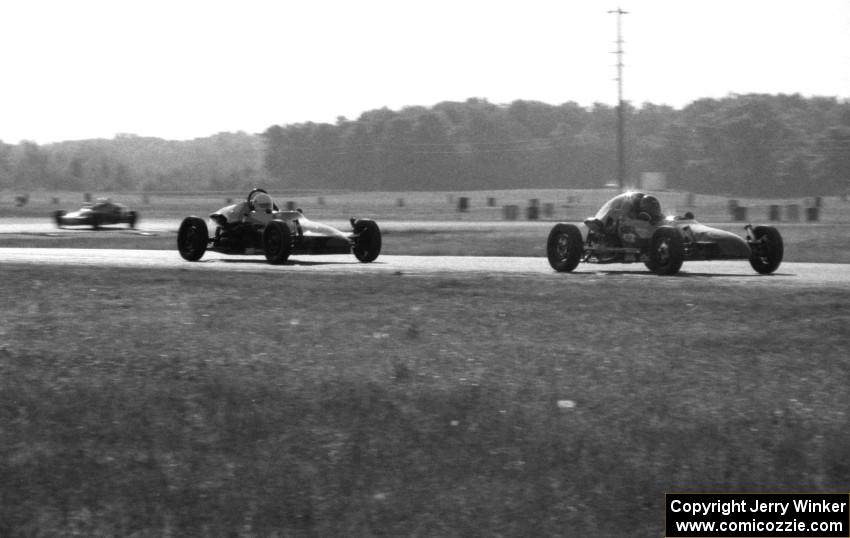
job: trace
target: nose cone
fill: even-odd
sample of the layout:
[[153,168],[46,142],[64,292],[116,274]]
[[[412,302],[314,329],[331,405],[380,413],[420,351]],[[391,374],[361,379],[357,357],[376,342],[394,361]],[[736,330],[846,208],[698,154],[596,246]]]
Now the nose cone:
[[699,223],[695,223],[688,226],[688,228],[693,234],[695,241],[708,245],[715,245],[707,250],[709,258],[722,259],[749,259],[750,255],[750,248],[746,240],[734,233],[712,227]]
[[715,242],[718,246],[719,255],[723,258],[739,258],[748,259],[750,256],[750,248],[745,239],[731,232],[712,228],[706,234],[707,240]]

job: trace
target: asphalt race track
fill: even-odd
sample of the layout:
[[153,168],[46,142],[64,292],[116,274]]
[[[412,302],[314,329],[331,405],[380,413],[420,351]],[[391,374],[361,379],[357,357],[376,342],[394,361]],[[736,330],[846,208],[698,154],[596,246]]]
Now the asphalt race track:
[[725,282],[758,283],[786,287],[827,286],[850,287],[850,264],[795,263],[783,263],[774,275],[759,275],[744,261],[686,262],[678,277],[659,277],[651,273],[641,264],[580,264],[574,273],[557,273],[550,268],[546,259],[542,257],[399,256],[381,255],[375,262],[367,264],[360,263],[351,255],[294,256],[284,265],[276,266],[268,264],[262,255],[232,256],[208,251],[199,262],[188,262],[182,259],[176,251],[149,250],[34,248],[0,248],[0,264],[72,265],[78,266],[197,270],[212,270],[236,272],[304,272],[342,274],[386,273],[404,275],[475,274],[488,275],[539,275],[565,279],[594,277],[663,278],[717,278]]
[[[379,225],[383,231],[401,232],[425,229],[432,231],[443,231],[448,232],[462,230],[520,228],[539,230],[544,238],[553,225],[553,221],[385,221],[380,221]],[[59,236],[77,234],[91,234],[94,230],[89,226],[70,226],[59,228],[53,223],[41,218],[22,218],[18,219],[0,219],[0,234],[12,234],[46,236]],[[101,228],[97,233],[110,233],[140,235],[177,234],[181,219],[141,219],[138,228],[130,230],[126,224],[109,225]],[[323,219],[320,222],[345,230],[351,229],[348,220]]]

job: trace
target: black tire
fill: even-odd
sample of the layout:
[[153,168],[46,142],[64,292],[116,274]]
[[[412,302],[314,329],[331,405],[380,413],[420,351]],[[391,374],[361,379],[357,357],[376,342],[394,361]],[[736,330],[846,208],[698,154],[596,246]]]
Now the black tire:
[[761,274],[770,274],[777,270],[782,261],[784,253],[784,243],[781,235],[776,228],[769,226],[756,226],[753,230],[754,241],[750,244],[751,250],[750,263],[754,270]]
[[578,227],[572,224],[560,223],[551,228],[547,241],[547,255],[550,266],[555,270],[559,272],[571,272],[576,268],[581,259],[584,247],[581,233]]
[[291,251],[291,233],[288,226],[284,221],[274,220],[268,224],[263,232],[263,245],[265,257],[269,263],[277,265],[285,263],[289,258]]
[[191,216],[185,218],[182,222],[178,231],[177,244],[180,255],[187,261],[197,261],[202,257],[206,250],[209,238],[208,229],[205,221],[198,217]]
[[63,210],[58,210],[53,213],[54,220],[57,226],[61,228],[63,226],[62,222],[62,218],[65,216],[66,212]]
[[356,220],[353,226],[353,230],[356,235],[352,249],[354,255],[361,263],[369,263],[374,261],[380,255],[382,244],[382,237],[380,229],[376,222],[366,219]]
[[128,215],[128,226],[130,229],[134,229],[138,220],[138,213],[135,211],[130,211]]
[[91,223],[92,229],[96,230],[100,228],[101,222],[101,216],[97,214],[92,215]]
[[679,232],[673,228],[668,226],[664,226],[657,229],[653,235],[650,244],[649,259],[646,263],[647,267],[654,271],[657,275],[674,275],[678,273],[684,261],[684,250],[682,238]]

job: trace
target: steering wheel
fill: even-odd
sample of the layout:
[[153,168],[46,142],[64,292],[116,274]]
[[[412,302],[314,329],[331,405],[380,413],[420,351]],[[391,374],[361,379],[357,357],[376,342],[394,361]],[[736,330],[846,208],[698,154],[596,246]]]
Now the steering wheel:
[[[255,188],[250,191],[247,197],[247,203],[250,211],[256,210],[255,209],[253,201],[253,196],[258,193],[268,194],[266,190],[261,188]],[[275,204],[273,200],[273,210],[278,211],[279,209],[276,203]]]

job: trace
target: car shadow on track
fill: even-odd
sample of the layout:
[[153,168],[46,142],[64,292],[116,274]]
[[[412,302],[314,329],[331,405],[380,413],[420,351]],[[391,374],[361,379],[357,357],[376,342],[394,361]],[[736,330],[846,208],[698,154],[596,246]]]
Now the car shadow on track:
[[752,278],[790,277],[797,276],[796,274],[784,273],[760,274],[755,272],[743,274],[721,273],[695,273],[683,272],[676,276],[689,277],[707,277],[714,278],[719,277]]
[[[713,278],[769,278],[775,276],[791,277],[797,275],[788,273],[775,273],[768,275],[763,275],[755,272],[751,273],[717,273],[695,272],[682,271],[673,276],[676,278],[686,278],[690,277]],[[648,271],[641,271],[637,270],[633,271],[617,270],[601,270],[603,271],[581,272],[576,272],[575,274],[597,275],[601,274],[608,275],[641,275],[649,277],[659,277],[656,274]]]
[[78,234],[89,235],[100,233],[107,233],[112,234],[116,233],[130,235],[158,235],[162,232],[158,232],[135,228],[117,227],[100,227],[96,229],[86,228],[81,227],[77,228],[62,227],[50,232],[21,232],[22,234],[52,236],[77,236]]
[[[337,266],[356,265],[381,265],[381,262],[372,262],[368,264],[364,264],[355,260],[343,262],[337,261],[313,261],[295,260],[291,259],[280,266],[326,266],[333,265]],[[202,260],[206,262],[221,262],[228,263],[251,264],[269,265],[268,261],[262,258],[257,259],[239,258],[230,259],[216,258],[217,259]]]

